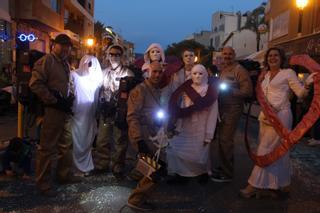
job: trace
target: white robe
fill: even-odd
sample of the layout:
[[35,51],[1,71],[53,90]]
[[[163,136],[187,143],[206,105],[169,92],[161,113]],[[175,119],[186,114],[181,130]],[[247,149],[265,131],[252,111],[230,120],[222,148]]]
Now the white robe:
[[[285,128],[291,129],[292,121],[292,115],[290,107],[289,95],[291,90],[299,97],[305,96],[307,92],[299,81],[294,71],[290,69],[282,69],[270,82],[270,72],[267,73],[263,82],[262,83],[262,89],[268,101],[277,112],[277,116]],[[253,170],[249,178],[248,183],[256,188],[273,189],[278,189],[289,185],[291,181],[290,179],[291,175],[291,166],[288,152],[287,154],[269,166],[262,168],[258,166],[254,166]],[[260,142],[257,151],[257,155],[264,155],[269,153],[277,146],[281,143],[281,139],[272,126],[270,126],[263,113],[261,112],[259,116],[260,125],[259,138]]]
[[[218,113],[218,101],[214,101],[216,102],[204,110],[194,113],[189,117],[178,120],[177,130],[181,132],[170,140],[167,148],[168,174],[176,174],[187,177],[192,177],[207,173],[209,169],[209,151],[210,143],[205,146],[203,145],[205,140],[211,141],[214,135]],[[192,103],[188,96],[184,95],[184,107],[191,105]],[[206,94],[207,88],[199,93],[202,97]]]
[[102,83],[102,72],[97,60],[93,64],[93,66],[97,66],[92,70],[88,72],[79,69],[71,73],[71,78],[74,84],[75,100],[73,106],[73,112],[74,114],[71,121],[71,130],[73,142],[73,158],[75,165],[80,171],[84,172],[88,172],[94,169],[94,166],[91,152],[92,144],[97,133],[97,128],[96,113],[99,93],[99,89]]

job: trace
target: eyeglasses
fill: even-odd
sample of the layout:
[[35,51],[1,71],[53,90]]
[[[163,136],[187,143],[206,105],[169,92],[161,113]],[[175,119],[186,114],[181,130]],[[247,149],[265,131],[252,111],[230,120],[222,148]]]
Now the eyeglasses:
[[122,55],[119,53],[109,53],[109,56],[112,57],[112,56],[116,57],[120,57]]

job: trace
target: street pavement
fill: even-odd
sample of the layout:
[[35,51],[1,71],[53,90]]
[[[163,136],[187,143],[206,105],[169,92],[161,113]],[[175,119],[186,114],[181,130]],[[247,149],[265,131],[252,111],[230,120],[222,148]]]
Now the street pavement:
[[[273,199],[268,198],[258,199],[253,198],[249,199],[243,199],[238,196],[239,189],[246,187],[246,182],[253,165],[246,152],[243,140],[244,122],[243,118],[235,139],[235,177],[231,183],[223,184],[210,181],[206,184],[199,184],[196,180],[192,181],[185,185],[168,185],[164,182],[159,184],[150,196],[150,200],[158,207],[154,212],[207,212],[218,213],[237,212],[242,213],[253,212],[262,213],[266,212],[279,213],[289,212],[290,213],[307,213],[320,212],[320,147],[309,147],[305,145],[304,140],[299,144],[293,148],[291,155],[293,167],[293,175],[289,198]],[[9,179],[2,175],[0,178],[0,212],[121,212],[134,212],[124,205],[131,191],[135,187],[136,183],[127,179],[119,181],[111,174],[104,174],[83,178],[82,182],[78,184],[62,186],[58,186],[59,196],[52,198],[41,197],[35,189],[35,185],[33,181],[24,181],[20,179]],[[0,141],[13,137],[16,133],[16,117],[14,113],[10,113],[0,117]],[[250,119],[249,138],[253,146],[257,142],[258,122],[254,119]],[[128,156],[128,170],[133,167],[134,162],[132,156]],[[216,144],[213,145],[213,150],[216,150]]]

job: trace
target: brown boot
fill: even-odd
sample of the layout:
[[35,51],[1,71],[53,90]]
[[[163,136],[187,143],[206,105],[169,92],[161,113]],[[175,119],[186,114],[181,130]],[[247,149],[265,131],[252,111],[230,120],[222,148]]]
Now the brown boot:
[[255,196],[255,197],[259,198],[259,189],[258,189],[254,187],[249,184],[248,186],[247,184],[247,187],[243,189],[241,189],[239,193],[240,197],[245,198],[250,198]]

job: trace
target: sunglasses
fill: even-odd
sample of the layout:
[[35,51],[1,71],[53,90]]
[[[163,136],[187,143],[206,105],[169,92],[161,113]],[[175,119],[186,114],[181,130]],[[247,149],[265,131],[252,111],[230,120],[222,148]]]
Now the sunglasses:
[[116,57],[120,57],[122,55],[119,53],[109,53],[109,56],[113,57],[112,56]]

